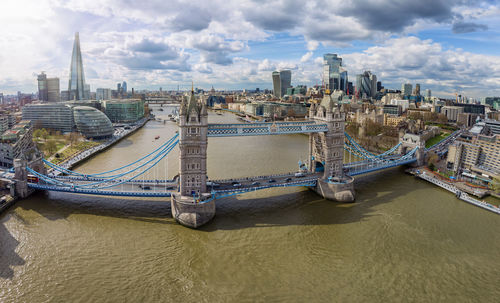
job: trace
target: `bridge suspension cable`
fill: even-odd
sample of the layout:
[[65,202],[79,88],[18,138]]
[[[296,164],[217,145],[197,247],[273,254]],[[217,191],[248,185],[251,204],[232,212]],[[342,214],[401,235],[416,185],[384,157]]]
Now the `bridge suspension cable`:
[[107,178],[111,178],[121,174],[105,176],[107,174],[118,171],[122,170],[140,162],[150,157],[154,157],[155,153],[162,153],[172,142],[178,138],[178,134],[175,134],[173,137],[150,153],[133,162],[118,168],[103,172],[91,174],[85,174],[73,171],[60,166],[50,162],[44,159],[43,161],[48,165],[54,169],[66,174],[73,175],[77,175],[83,177],[99,177],[104,179]]

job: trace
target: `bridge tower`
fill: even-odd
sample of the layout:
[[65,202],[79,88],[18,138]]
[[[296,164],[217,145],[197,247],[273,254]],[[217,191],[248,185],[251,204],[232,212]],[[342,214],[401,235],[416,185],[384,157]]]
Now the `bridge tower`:
[[417,160],[412,166],[416,167],[421,166],[425,164],[425,141],[420,134],[409,133],[405,133],[400,137],[399,141],[401,144],[398,150],[399,155],[404,155],[412,150],[418,146],[418,150],[414,153]]
[[329,95],[325,96],[319,105],[312,104],[310,108],[309,118],[319,123],[328,124],[328,131],[321,133],[311,133],[309,136],[309,168],[310,172],[317,172],[323,174],[318,180],[317,185],[314,189],[317,193],[327,199],[343,202],[350,202],[354,201],[354,193],[353,178],[345,174],[343,170],[344,142],[345,112],[341,112],[337,104],[335,104]]
[[196,228],[210,221],[215,216],[215,200],[208,201],[212,195],[207,191],[207,167],[206,163],[207,157],[207,151],[208,115],[205,102],[197,102],[192,89],[190,96],[182,100],[179,112],[179,192],[174,194],[171,199],[172,216],[181,224],[189,227]]

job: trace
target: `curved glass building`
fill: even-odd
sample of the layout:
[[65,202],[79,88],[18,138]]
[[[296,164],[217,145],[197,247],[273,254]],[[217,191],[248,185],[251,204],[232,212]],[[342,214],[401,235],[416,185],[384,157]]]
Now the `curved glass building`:
[[98,139],[102,139],[111,137],[114,131],[112,124],[110,120],[105,114],[98,110],[92,107],[86,106],[77,106],[73,108],[74,120],[78,130],[81,134],[88,138]]

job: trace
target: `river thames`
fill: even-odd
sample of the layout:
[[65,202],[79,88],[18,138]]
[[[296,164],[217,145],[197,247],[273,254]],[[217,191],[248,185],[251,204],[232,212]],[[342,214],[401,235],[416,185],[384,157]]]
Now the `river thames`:
[[[198,231],[178,225],[171,217],[170,201],[159,199],[114,198],[56,193],[39,193],[19,202],[0,217],[0,302],[247,302],[251,301],[284,302],[377,302],[397,301],[498,302],[500,295],[500,216],[457,200],[452,194],[404,173],[404,168],[396,168],[356,178],[356,203],[343,204],[325,200],[306,188],[270,189],[218,200],[216,218]],[[210,138],[208,146],[208,175],[212,179],[282,173],[297,170],[297,161],[306,159],[308,148],[307,135]],[[76,168],[80,172],[99,172],[126,164],[148,153],[173,135],[177,128],[175,123],[151,121],[136,133]],[[155,173],[174,176],[178,168],[178,148],[169,156],[168,167],[160,166]],[[238,122],[233,114],[216,115],[210,112],[209,122]],[[155,108],[155,115],[165,118],[170,109],[160,112]]]

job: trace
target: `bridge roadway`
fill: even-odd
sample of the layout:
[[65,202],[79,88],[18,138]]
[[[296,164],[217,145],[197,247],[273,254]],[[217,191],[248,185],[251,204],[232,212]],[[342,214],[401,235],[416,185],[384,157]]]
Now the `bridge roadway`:
[[328,131],[328,124],[318,124],[313,121],[294,121],[290,122],[261,122],[251,123],[229,124],[208,124],[208,137],[218,137],[241,136],[274,135],[293,134],[305,133],[322,132]]
[[[149,180],[143,183],[138,180],[126,182],[121,184],[116,180],[99,184],[94,184],[96,180],[80,180],[84,178],[75,178],[71,179],[59,179],[69,185],[58,185],[50,184],[42,180],[37,183],[29,183],[28,186],[36,189],[65,192],[99,195],[122,196],[159,197],[170,197],[173,193],[178,191],[178,184],[172,180]],[[212,193],[218,195],[232,193],[240,193],[275,187],[304,186],[311,186],[315,185],[317,179],[323,173],[306,173],[300,177],[295,177],[295,172],[284,174],[231,179],[217,180],[207,182],[208,188]]]

